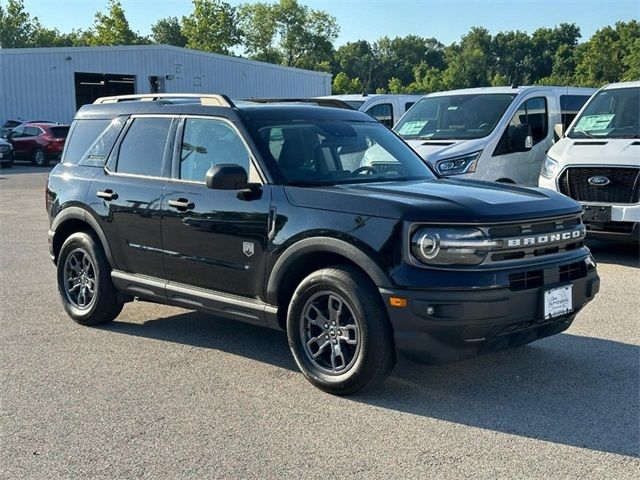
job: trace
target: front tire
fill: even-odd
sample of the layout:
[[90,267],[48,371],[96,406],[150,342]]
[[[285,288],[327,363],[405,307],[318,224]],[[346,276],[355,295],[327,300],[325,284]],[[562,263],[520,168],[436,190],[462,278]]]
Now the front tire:
[[68,237],[61,248],[57,264],[57,276],[59,293],[64,307],[68,315],[76,322],[82,325],[91,326],[103,324],[114,320],[123,308],[123,302],[117,298],[116,292],[110,277],[110,267],[101,246],[93,236],[85,232],[78,232]]
[[49,165],[49,160],[44,150],[40,148],[38,148],[34,151],[33,156],[33,164],[40,167],[45,167]]
[[364,273],[352,266],[341,266],[316,271],[303,280],[296,290],[290,303],[287,318],[287,332],[289,345],[297,365],[308,380],[315,386],[331,394],[345,395],[376,386],[385,380],[396,362],[393,333],[384,304],[376,287]]

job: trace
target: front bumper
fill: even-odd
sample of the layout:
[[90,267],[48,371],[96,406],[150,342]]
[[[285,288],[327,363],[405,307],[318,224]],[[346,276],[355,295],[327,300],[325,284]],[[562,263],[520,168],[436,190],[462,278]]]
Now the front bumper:
[[[592,299],[599,290],[599,278],[595,269],[587,270],[584,277],[566,282],[553,281],[540,287],[513,291],[509,288],[446,290],[398,290],[380,289],[395,333],[396,348],[405,355],[422,363],[443,364],[510,347],[522,345],[564,331],[569,327],[578,311]],[[545,290],[569,283],[573,284],[572,294],[573,310],[570,314],[550,319],[544,319],[543,295]],[[405,308],[391,306],[390,297],[401,297],[408,300]]]

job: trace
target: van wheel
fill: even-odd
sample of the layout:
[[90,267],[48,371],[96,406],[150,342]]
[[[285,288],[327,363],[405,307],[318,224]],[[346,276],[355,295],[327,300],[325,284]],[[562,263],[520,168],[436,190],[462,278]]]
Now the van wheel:
[[102,248],[93,236],[84,232],[78,232],[67,238],[61,249],[57,264],[57,276],[59,292],[66,312],[73,320],[82,325],[92,326],[106,323],[114,320],[123,308],[123,303],[117,298],[115,289],[110,278],[110,269]]
[[287,332],[289,345],[297,365],[308,380],[317,387],[329,393],[343,395],[350,394],[379,384],[388,376],[396,361],[392,328],[385,308],[379,293],[369,278],[357,269],[349,266],[341,266],[316,271],[303,280],[296,290],[290,304],[287,317]]

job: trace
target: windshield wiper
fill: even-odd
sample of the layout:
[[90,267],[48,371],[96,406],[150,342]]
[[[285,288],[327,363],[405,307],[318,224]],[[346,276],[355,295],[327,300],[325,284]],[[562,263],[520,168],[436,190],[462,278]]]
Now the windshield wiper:
[[577,128],[574,127],[573,132],[582,134],[589,138],[594,138],[592,139],[599,138],[591,134],[584,130]]

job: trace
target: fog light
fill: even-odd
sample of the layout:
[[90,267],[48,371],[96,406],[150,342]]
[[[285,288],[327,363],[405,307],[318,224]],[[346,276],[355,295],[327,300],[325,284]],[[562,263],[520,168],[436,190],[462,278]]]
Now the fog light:
[[427,315],[432,316],[435,312],[435,308],[432,306],[428,306],[426,310]]

